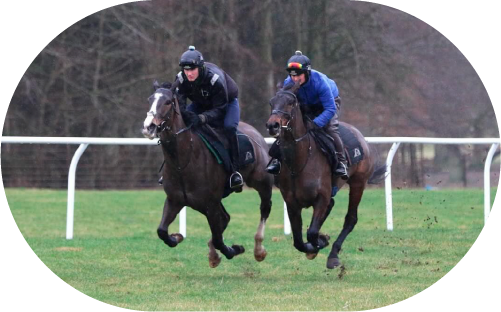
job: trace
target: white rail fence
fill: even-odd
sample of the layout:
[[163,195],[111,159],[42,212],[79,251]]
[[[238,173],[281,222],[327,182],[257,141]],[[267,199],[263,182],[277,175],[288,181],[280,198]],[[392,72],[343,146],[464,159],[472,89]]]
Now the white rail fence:
[[[445,144],[478,144],[491,145],[485,161],[484,172],[484,222],[486,222],[490,212],[490,169],[493,157],[501,142],[501,138],[470,138],[466,139],[450,138],[395,137],[366,137],[367,142],[372,143],[393,143],[388,154],[386,162],[387,169],[385,177],[385,190],[387,225],[387,229],[393,231],[393,210],[392,197],[391,174],[392,161],[401,143]],[[151,140],[139,138],[96,138],[74,137],[31,137],[5,136],[0,139],[2,144],[8,143],[25,144],[73,144],[79,146],[72,159],[69,170],[68,181],[67,217],[66,238],[73,239],[74,213],[75,183],[77,165],[80,158],[86,149],[90,144],[101,145],[157,145],[157,140]],[[182,235],[186,237],[186,207],[184,207],[179,214],[179,230]],[[287,236],[291,231],[285,202],[284,205],[284,232]],[[266,137],[265,141],[269,144],[273,143],[275,139]]]

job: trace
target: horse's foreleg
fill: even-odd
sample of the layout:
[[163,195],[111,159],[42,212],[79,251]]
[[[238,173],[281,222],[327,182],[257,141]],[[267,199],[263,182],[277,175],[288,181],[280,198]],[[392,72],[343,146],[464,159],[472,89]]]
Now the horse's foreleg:
[[348,211],[345,217],[345,221],[341,232],[336,240],[333,245],[327,261],[327,268],[332,269],[336,267],[340,264],[338,256],[344,241],[348,235],[354,228],[358,220],[358,207],[362,197],[365,187],[365,183],[360,183],[354,184],[350,184],[349,202]]
[[287,206],[287,210],[289,218],[291,225],[292,235],[293,233],[294,246],[298,251],[309,254],[315,254],[319,250],[310,243],[305,244],[302,235],[302,227],[301,208],[295,206],[294,203],[286,202]]
[[242,253],[245,251],[244,247],[239,245],[234,245],[230,247],[225,245],[223,239],[223,233],[227,226],[229,222],[229,215],[226,211],[221,203],[207,209],[207,217],[208,221],[212,234],[212,243],[215,248],[223,253],[227,259],[232,259],[233,257]]
[[[312,218],[311,223],[308,229],[307,234],[307,238],[308,242],[314,246],[319,250],[329,245],[328,238],[329,240],[329,236],[323,234],[319,234],[322,226],[325,221],[330,213],[334,204],[334,200],[332,199],[321,197],[314,205],[314,209]],[[312,260],[316,257],[317,253],[312,254],[307,254],[308,259]]]
[[260,208],[261,216],[257,231],[254,238],[255,239],[254,256],[257,261],[263,261],[267,254],[266,250],[262,243],[264,240],[265,227],[266,221],[269,216],[271,209],[272,204],[271,199],[271,187],[266,190],[259,193],[261,200]]
[[167,198],[165,202],[161,222],[157,230],[157,233],[160,239],[161,239],[170,247],[174,247],[184,239],[182,235],[178,233],[176,233],[169,235],[168,230],[169,225],[173,222],[183,206],[179,204],[175,203],[171,201]]

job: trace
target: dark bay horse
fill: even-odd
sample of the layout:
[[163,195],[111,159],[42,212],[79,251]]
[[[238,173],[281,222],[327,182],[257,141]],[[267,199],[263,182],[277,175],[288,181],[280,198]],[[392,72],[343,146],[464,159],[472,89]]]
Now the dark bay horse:
[[[168,227],[173,222],[183,206],[189,206],[206,216],[211,230],[212,236],[208,243],[209,249],[209,261],[210,267],[216,267],[221,261],[216,249],[223,253],[228,260],[246,251],[241,245],[226,246],[223,241],[223,233],[230,220],[230,216],[221,202],[226,182],[229,178],[228,174],[211,153],[202,140],[191,128],[186,126],[181,115],[180,107],[175,93],[176,83],[169,88],[162,88],[155,82],[155,92],[149,99],[151,107],[144,122],[143,135],[151,139],[156,137],[160,138],[165,162],[163,169],[163,186],[167,196],[164,206],[162,219],[157,230],[158,236],[170,247],[174,247],[184,239],[180,233],[169,234]],[[262,261],[266,256],[266,251],[262,244],[264,238],[265,224],[271,210],[271,201],[273,178],[264,169],[269,159],[266,142],[256,129],[242,121],[238,126],[239,130],[249,137],[255,153],[255,161],[245,167],[240,171],[247,185],[257,190],[261,200],[260,208],[261,216],[255,239],[254,257],[258,261]]]
[[[299,84],[280,89],[270,101],[272,112],[266,124],[270,135],[279,139],[283,165],[280,174],[278,175],[280,191],[286,203],[292,230],[295,248],[305,253],[309,259],[314,259],[320,250],[329,245],[328,236],[320,234],[320,230],[334,205],[334,198],[330,198],[333,185],[340,189],[346,182],[350,187],[348,210],[342,230],[333,245],[327,261],[327,268],[332,269],[340,264],[338,254],[345,239],[355,226],[357,222],[357,212],[365,187],[366,183],[376,179],[383,175],[386,169],[384,165],[375,169],[375,158],[361,133],[354,127],[345,123],[340,123],[349,129],[356,137],[363,149],[364,159],[349,168],[349,179],[345,181],[339,178],[332,179],[330,165],[327,158],[320,150],[305,125],[302,113],[296,95]],[[313,206],[313,213],[311,223],[307,231],[307,242],[303,242],[301,210]]]

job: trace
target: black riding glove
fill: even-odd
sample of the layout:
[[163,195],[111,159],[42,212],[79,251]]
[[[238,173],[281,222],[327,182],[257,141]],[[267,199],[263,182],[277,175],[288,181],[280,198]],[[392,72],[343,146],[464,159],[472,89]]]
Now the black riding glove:
[[[183,111],[182,114],[182,116],[186,124],[191,126],[196,127],[202,124],[203,124],[203,122],[200,117],[200,115],[198,115],[195,113],[191,111]],[[203,116],[204,118],[205,120],[205,116]]]

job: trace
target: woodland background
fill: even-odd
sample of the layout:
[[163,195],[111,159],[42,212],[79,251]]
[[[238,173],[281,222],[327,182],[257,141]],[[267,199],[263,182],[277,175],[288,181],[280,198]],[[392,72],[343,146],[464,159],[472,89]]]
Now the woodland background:
[[[264,125],[270,113],[268,101],[275,91],[275,85],[286,77],[285,63],[295,50],[300,50],[312,59],[313,67],[336,81],[342,98],[341,119],[354,125],[366,136],[499,137],[494,111],[484,86],[473,68],[457,48],[445,37],[425,23],[403,12],[375,4],[360,2],[317,0],[247,1],[226,0],[212,1],[170,1],[166,0],[123,4],[93,14],[66,29],[43,49],[21,79],[10,104],[3,131],[3,136],[134,137],[141,137],[140,130],[148,108],[147,97],[151,94],[153,80],[172,81],[179,70],[178,57],[192,44],[202,52],[206,60],[218,64],[235,79],[240,89],[241,118],[267,136]],[[487,146],[431,145],[403,144],[393,167],[394,181],[401,187],[475,186],[482,181],[482,172]],[[80,188],[133,188],[154,186],[162,160],[160,148],[131,146],[90,146],[80,161],[77,182]],[[1,157],[4,186],[66,188],[68,167],[76,147],[63,145],[21,145],[3,144]],[[390,145],[380,145],[382,160]],[[493,171],[494,179],[498,179],[499,168],[497,164]]]

